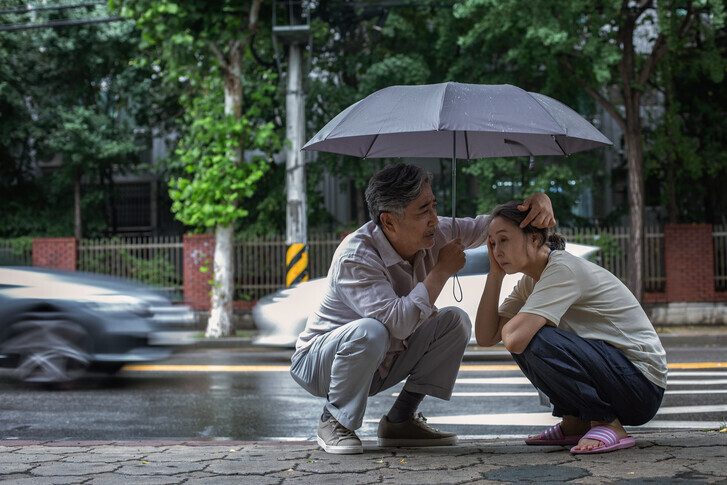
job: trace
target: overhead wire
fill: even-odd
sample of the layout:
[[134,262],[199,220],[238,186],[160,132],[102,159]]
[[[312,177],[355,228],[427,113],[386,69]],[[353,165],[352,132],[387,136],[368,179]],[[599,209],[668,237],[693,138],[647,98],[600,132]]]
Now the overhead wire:
[[21,13],[25,13],[37,11],[57,10],[61,10],[75,8],[80,8],[89,6],[93,6],[105,4],[108,2],[96,1],[98,2],[92,2],[77,4],[56,5],[52,6],[44,6],[40,7],[28,6],[24,8],[15,9],[9,10],[0,10],[0,14]]
[[[18,24],[0,24],[0,31],[11,31],[61,27],[65,26],[113,22],[124,20],[131,20],[116,16],[111,17],[71,19],[65,19],[53,20],[42,23]],[[23,8],[10,9],[0,10],[0,15],[5,14],[15,14],[32,13],[38,11],[57,11],[80,8],[90,7],[107,4],[102,1],[71,4],[35,7],[31,6]]]

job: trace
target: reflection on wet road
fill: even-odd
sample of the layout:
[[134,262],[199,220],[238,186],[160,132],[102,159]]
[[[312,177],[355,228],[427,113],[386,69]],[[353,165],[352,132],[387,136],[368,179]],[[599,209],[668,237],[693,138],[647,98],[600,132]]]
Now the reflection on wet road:
[[[322,400],[308,395],[295,384],[287,371],[291,351],[253,350],[211,350],[183,352],[159,364],[126,366],[114,376],[90,376],[73,383],[51,387],[16,383],[5,370],[0,373],[0,438],[5,439],[52,440],[226,439],[250,441],[263,440],[307,440],[314,438],[317,418],[321,412]],[[554,419],[539,403],[533,388],[509,358],[485,356],[481,360],[464,362],[451,402],[427,398],[420,408],[434,425],[457,432],[463,438],[522,436],[534,433]],[[727,363],[722,362],[725,349],[702,350],[674,354],[671,358],[669,387],[660,413],[649,426],[656,429],[712,427],[722,422],[727,414]],[[363,428],[358,432],[362,439],[375,439],[377,421],[387,412],[402,384],[370,398]]]

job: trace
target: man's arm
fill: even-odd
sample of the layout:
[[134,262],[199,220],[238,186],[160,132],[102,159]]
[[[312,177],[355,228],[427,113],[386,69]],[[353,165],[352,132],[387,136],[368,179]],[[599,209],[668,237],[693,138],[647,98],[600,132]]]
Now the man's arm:
[[520,225],[523,228],[530,224],[538,228],[547,228],[555,226],[556,222],[553,211],[552,204],[548,196],[540,191],[530,197],[524,200],[522,205],[517,206],[519,210],[524,211],[531,210]]

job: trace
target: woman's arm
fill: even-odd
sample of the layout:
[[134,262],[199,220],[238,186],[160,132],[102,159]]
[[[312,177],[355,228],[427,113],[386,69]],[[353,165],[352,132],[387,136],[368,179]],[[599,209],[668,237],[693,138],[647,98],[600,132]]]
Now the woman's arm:
[[520,354],[525,350],[534,336],[544,325],[549,323],[544,317],[530,313],[522,312],[516,315],[505,324],[501,329],[501,335],[503,343],[508,351],[515,354]]
[[509,319],[504,317],[500,317],[498,313],[499,297],[505,273],[493,257],[494,252],[488,238],[487,244],[490,263],[490,271],[487,277],[486,283],[477,312],[475,323],[475,334],[478,345],[485,347],[494,345],[500,342],[502,329]]

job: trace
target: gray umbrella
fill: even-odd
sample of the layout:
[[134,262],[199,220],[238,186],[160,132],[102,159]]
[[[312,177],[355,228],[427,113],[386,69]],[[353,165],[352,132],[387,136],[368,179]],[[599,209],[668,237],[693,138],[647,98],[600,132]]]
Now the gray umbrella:
[[449,82],[429,85],[393,86],[379,90],[341,112],[308,141],[302,149],[330,152],[366,158],[413,157],[452,158],[453,192],[453,218],[454,211],[456,160],[514,156],[531,156],[546,155],[565,155],[613,143],[609,140],[579,114],[560,102],[541,94],[528,92],[511,85],[480,85]]

